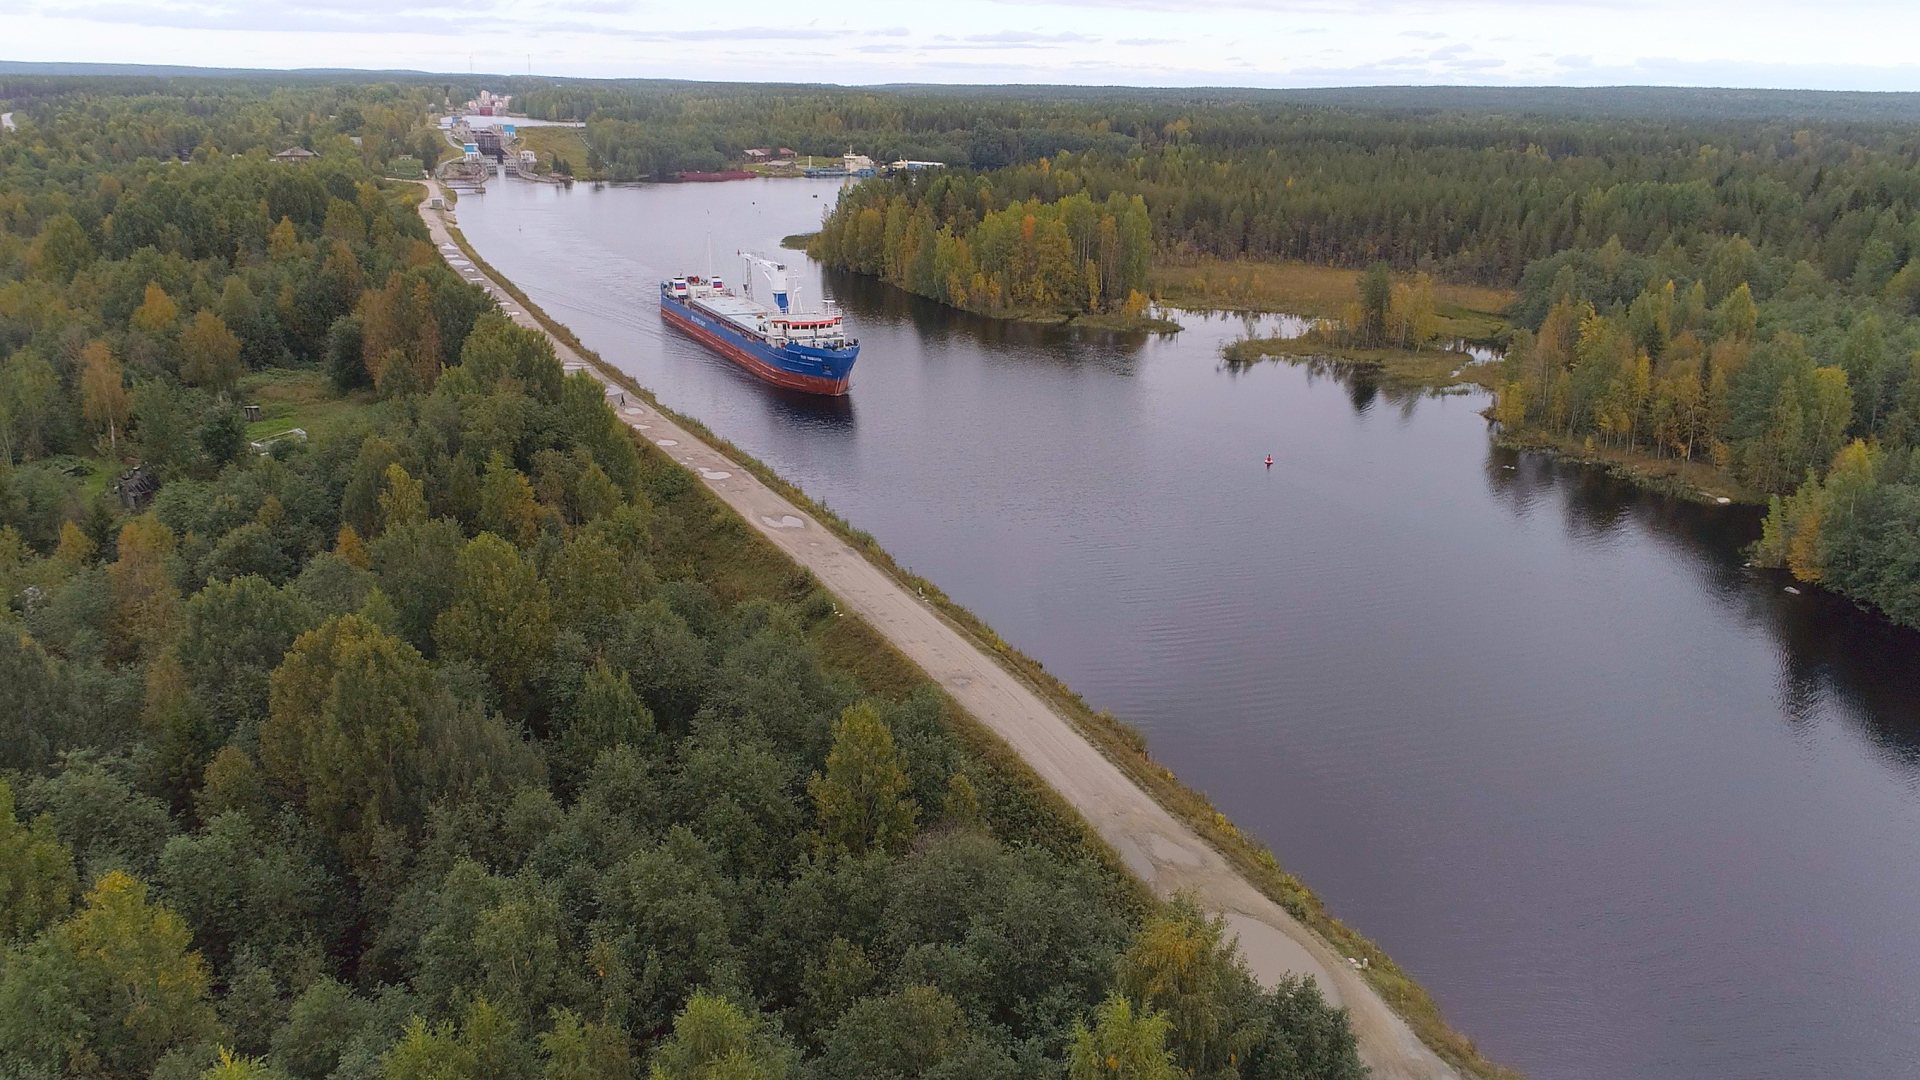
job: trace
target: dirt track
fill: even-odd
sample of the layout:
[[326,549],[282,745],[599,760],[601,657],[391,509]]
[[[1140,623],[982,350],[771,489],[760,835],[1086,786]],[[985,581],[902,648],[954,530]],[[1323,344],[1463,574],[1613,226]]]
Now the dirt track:
[[[957,703],[1001,738],[1089,821],[1140,878],[1163,897],[1185,889],[1227,917],[1256,976],[1269,986],[1286,971],[1313,975],[1328,998],[1349,1009],[1363,1061],[1382,1079],[1456,1077],[1455,1071],[1428,1049],[1334,949],[1236,873],[1219,854],[1132,782],[1037,694],[948,623],[931,605],[919,599],[800,509],[649,405],[610,386],[608,396],[622,419],[702,479],[711,490],[937,681]],[[469,279],[488,288],[516,322],[547,333],[522,305],[476,269],[456,267]],[[422,207],[422,215],[443,255],[463,261],[437,212]],[[603,372],[549,334],[563,365],[607,381]]]

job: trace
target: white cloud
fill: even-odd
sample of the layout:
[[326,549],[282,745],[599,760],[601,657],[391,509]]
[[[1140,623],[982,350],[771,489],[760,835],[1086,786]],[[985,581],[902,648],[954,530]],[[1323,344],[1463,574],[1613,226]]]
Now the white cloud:
[[953,0],[921,7],[870,0],[744,0],[696,11],[655,0],[95,0],[0,0],[0,59],[202,64],[237,67],[342,67],[468,70],[524,70],[572,76],[879,83],[934,80],[1286,86],[1392,83],[1600,84],[1621,83],[1920,90],[1908,43],[1920,37],[1920,4],[1890,0],[1829,0],[1814,18],[1795,0],[1702,0],[1679,6],[1647,0]]

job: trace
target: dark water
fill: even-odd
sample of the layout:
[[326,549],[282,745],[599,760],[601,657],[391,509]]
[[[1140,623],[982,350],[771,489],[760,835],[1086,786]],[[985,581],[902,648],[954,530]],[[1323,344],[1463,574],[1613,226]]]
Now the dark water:
[[1217,350],[1246,330],[1240,320],[1191,318],[1174,339],[1072,334],[958,316],[857,278],[828,278],[864,343],[850,398],[827,403],[771,390],[659,325],[653,293],[662,275],[705,268],[708,240],[719,254],[812,228],[837,189],[829,182],[765,182],[569,192],[509,183],[460,201],[460,221],[483,255],[611,361],[838,510],[1081,692],[1147,732],[1154,751],[1425,983],[1453,1022],[1493,1057],[1538,1078],[1920,1077],[1920,636],[1741,566],[1754,515],[1649,498],[1593,473],[1490,448],[1477,397],[1401,397],[1294,366],[1225,371]]

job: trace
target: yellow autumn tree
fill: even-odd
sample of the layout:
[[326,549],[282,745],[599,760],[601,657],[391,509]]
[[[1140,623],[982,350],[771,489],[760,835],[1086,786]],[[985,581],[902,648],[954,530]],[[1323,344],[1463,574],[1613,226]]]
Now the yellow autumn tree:
[[164,333],[172,329],[178,320],[178,307],[174,300],[156,283],[149,283],[146,287],[142,304],[135,310],[129,321],[134,328],[157,334]]
[[212,1037],[220,1028],[209,997],[210,973],[203,956],[190,949],[190,934],[182,919],[166,907],[149,902],[146,884],[117,869],[104,875],[86,896],[82,910],[46,938],[42,955],[33,958],[59,980],[47,979],[41,990],[55,998],[47,1019],[64,1031],[41,1033],[64,1042],[70,1062],[88,1066],[72,1073],[112,1078],[146,1077],[166,1051]]
[[268,239],[268,256],[275,261],[283,261],[298,255],[300,246],[296,230],[289,218],[283,216],[279,223],[270,231]]
[[370,555],[362,538],[350,523],[342,525],[337,535],[333,551],[352,565],[361,569],[371,568]]
[[120,530],[117,560],[108,566],[112,611],[110,630],[120,656],[151,657],[175,637],[181,625],[181,601],[168,564],[174,550],[175,535],[156,516],[149,512],[131,520]]
[[124,384],[122,367],[104,341],[96,340],[89,343],[81,352],[82,412],[84,419],[108,436],[111,450],[117,457],[117,434],[124,428],[131,411],[131,398]]
[[241,343],[219,316],[209,311],[196,312],[180,335],[182,357],[180,376],[188,385],[205,386],[221,392],[230,390],[244,371],[241,359]]

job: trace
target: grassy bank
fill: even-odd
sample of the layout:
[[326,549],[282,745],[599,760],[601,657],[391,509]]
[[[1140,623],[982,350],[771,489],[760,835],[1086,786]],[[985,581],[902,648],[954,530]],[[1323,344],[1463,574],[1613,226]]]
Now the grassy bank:
[[[652,393],[588,348],[566,326],[552,319],[509,279],[491,268],[456,227],[448,229],[470,259],[511,295],[547,329],[615,383],[641,397],[716,448],[775,491],[806,510],[905,587],[927,600],[960,632],[1049,702],[1127,775],[1222,854],[1249,882],[1329,941],[1343,955],[1368,962],[1361,973],[1432,1050],[1465,1073],[1494,1080],[1512,1080],[1519,1075],[1483,1058],[1469,1039],[1448,1027],[1435,1002],[1419,984],[1365,937],[1333,916],[1305,884],[1283,870],[1269,849],[1239,831],[1204,795],[1187,787],[1149,754],[1143,735],[1105,711],[1096,711],[1037,661],[1005,642],[979,618],[947,597],[935,584],[900,567],[872,536],[856,528],[748,454],[720,438],[698,420],[664,407]],[[1052,812],[1068,814],[1112,866],[1115,858],[1078,816],[989,731],[948,703],[956,723],[973,744],[1045,794],[1037,795]],[[925,677],[867,627],[857,641],[839,643],[849,661],[861,650],[881,649],[896,660],[874,670],[874,678],[915,686]]]
[[516,137],[520,149],[533,150],[538,156],[538,167],[542,172],[551,169],[555,155],[568,162],[576,178],[585,180],[598,179],[589,166],[589,149],[585,139],[584,130],[579,128],[542,125],[516,128]]
[[[1323,362],[1364,370],[1383,384],[1413,390],[1434,390],[1473,386],[1497,391],[1502,376],[1499,365],[1474,362],[1459,352],[1432,349],[1414,350],[1345,348],[1292,339],[1256,338],[1233,343],[1223,351],[1228,364],[1242,366],[1270,359],[1292,362]],[[1596,444],[1592,439],[1560,437],[1544,432],[1498,432],[1496,441],[1504,447],[1548,454],[1566,461],[1602,468],[1611,475],[1658,493],[1699,502],[1765,502],[1765,496],[1745,488],[1726,470],[1705,461],[1683,459]]]
[[[1153,293],[1162,303],[1184,308],[1287,313],[1309,317],[1337,317],[1348,304],[1358,303],[1357,270],[1288,261],[1237,261],[1204,260],[1188,265],[1155,264],[1148,274]],[[1481,286],[1435,282],[1434,289],[1440,336],[1478,341],[1495,341],[1509,329],[1503,313],[1514,298],[1512,291]]]
[[1542,432],[1500,433],[1496,440],[1502,447],[1548,454],[1559,459],[1605,470],[1608,474],[1659,494],[1691,501],[1718,503],[1722,498],[1731,502],[1765,504],[1767,495],[1749,489],[1735,480],[1729,471],[1705,461],[1658,456],[1639,450],[1630,450],[1595,444],[1593,440],[1558,437]]
[[1491,390],[1497,387],[1500,372],[1496,365],[1476,363],[1471,356],[1456,351],[1437,349],[1367,349],[1331,346],[1301,339],[1253,338],[1227,345],[1223,354],[1229,365],[1246,366],[1269,358],[1291,362],[1322,360],[1368,370],[1383,382],[1403,387],[1438,389],[1454,386],[1480,386]]
[[1026,314],[1013,314],[1003,313],[986,316],[991,318],[1042,325],[1053,325],[1133,333],[1172,334],[1183,330],[1181,324],[1170,319],[1145,313],[1135,316],[1114,312],[1065,315],[1055,312],[1035,312]]

